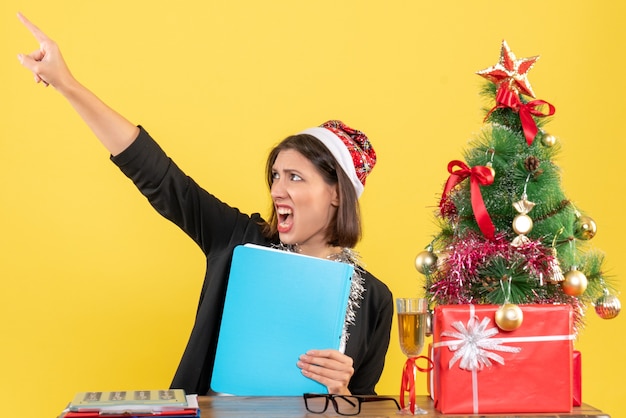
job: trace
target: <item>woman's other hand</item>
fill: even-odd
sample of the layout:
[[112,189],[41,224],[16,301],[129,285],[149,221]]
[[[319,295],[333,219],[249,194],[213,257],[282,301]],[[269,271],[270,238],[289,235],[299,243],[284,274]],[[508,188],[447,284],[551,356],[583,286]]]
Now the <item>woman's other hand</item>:
[[326,349],[321,350],[311,350],[301,356],[297,364],[302,371],[303,375],[316,381],[326,386],[330,394],[351,395],[348,386],[351,378],[354,373],[353,362],[352,358],[336,350]]

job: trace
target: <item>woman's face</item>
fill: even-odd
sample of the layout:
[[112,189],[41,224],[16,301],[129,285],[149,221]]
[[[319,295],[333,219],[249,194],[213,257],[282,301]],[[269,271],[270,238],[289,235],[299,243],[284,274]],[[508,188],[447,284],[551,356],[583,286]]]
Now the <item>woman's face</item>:
[[285,244],[298,244],[303,254],[315,255],[316,251],[326,248],[326,232],[337,210],[338,202],[337,186],[327,184],[311,161],[295,150],[287,149],[279,153],[272,167],[272,173],[273,179],[270,191],[277,215],[278,221],[277,227],[280,239]]

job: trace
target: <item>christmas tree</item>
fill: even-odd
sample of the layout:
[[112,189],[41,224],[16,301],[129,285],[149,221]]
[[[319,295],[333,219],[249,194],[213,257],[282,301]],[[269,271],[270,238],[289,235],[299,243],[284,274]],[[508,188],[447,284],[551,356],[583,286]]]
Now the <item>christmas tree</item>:
[[[426,295],[432,305],[465,304],[494,304],[510,310],[519,309],[517,304],[572,304],[577,328],[582,325],[586,306],[593,304],[599,316],[608,320],[620,312],[620,302],[613,287],[603,271],[604,254],[589,245],[597,230],[595,222],[565,194],[560,183],[560,171],[554,160],[561,148],[558,140],[543,128],[556,109],[549,102],[536,99],[527,75],[539,57],[517,59],[503,40],[499,63],[476,73],[488,80],[482,93],[492,103],[485,111],[484,125],[464,153],[465,162],[453,159],[448,166],[449,177],[445,185],[436,215],[440,230],[415,261],[416,268],[426,276],[425,287]],[[497,324],[504,329],[514,329],[521,324],[505,320]]]

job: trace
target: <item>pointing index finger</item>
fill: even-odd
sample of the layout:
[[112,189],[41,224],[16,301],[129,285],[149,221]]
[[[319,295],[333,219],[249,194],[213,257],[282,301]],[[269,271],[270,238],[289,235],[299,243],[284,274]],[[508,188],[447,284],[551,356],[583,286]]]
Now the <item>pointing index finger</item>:
[[19,19],[33,35],[35,38],[40,44],[48,40],[48,37],[35,25],[26,18],[23,14],[19,13],[17,15]]

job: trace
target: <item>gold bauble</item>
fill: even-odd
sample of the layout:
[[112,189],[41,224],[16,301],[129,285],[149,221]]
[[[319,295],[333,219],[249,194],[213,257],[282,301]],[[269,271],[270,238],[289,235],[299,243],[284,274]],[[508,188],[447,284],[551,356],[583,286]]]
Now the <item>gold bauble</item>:
[[556,137],[550,134],[544,134],[542,137],[541,141],[544,146],[549,147],[553,147],[556,143],[557,142]]
[[520,307],[516,304],[506,303],[498,308],[495,314],[495,321],[498,327],[504,331],[512,331],[518,328],[522,325],[523,319],[523,313]]
[[430,273],[433,269],[437,262],[437,257],[432,251],[424,250],[417,255],[415,261],[415,266],[418,271],[423,274]]
[[493,178],[495,179],[496,172],[491,162],[488,162],[486,165],[486,166],[490,171],[492,175]]
[[588,281],[585,275],[581,272],[577,270],[573,269],[564,274],[564,279],[561,283],[562,288],[565,294],[572,296],[578,296],[582,295],[585,291],[587,287]]
[[574,233],[575,237],[581,240],[588,240],[592,239],[595,235],[597,231],[597,227],[595,221],[591,217],[587,216],[581,216],[576,219],[575,225],[575,229]]
[[611,319],[616,317],[619,313],[621,309],[621,304],[618,298],[613,295],[607,294],[600,297],[594,304],[596,313],[603,319]]
[[528,215],[524,214],[518,214],[514,219],[512,225],[514,231],[518,234],[525,235],[532,230],[533,226],[533,220]]

